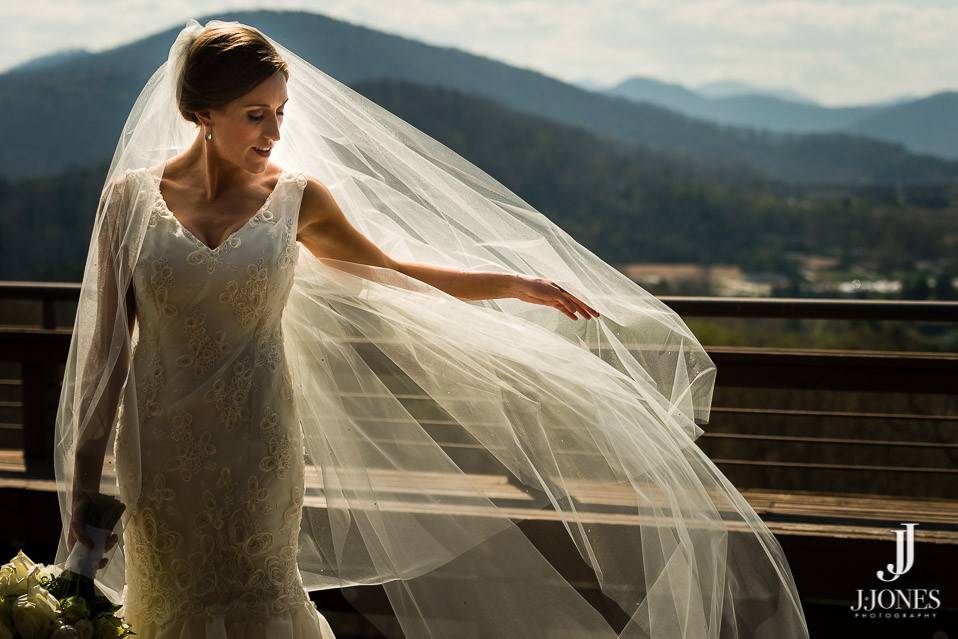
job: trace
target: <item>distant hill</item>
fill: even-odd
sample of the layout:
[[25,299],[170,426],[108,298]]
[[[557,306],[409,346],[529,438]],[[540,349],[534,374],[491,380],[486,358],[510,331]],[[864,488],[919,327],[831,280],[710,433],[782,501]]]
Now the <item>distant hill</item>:
[[[591,92],[539,73],[451,48],[433,46],[316,14],[301,12],[252,11],[219,13],[209,17],[246,22],[256,26],[332,76],[349,85],[385,78],[443,87],[497,101],[513,109],[592,131],[614,145],[664,150],[696,162],[749,168],[774,178],[799,183],[844,184],[886,184],[952,181],[958,176],[958,163],[916,155],[897,145],[846,134],[787,135],[722,125],[693,118],[660,106]],[[109,156],[134,99],[151,72],[164,60],[179,25],[120,47],[34,70],[21,70],[0,75],[0,107],[5,115],[5,143],[0,149],[0,172],[9,175],[49,174],[71,166],[81,167]]]
[[787,89],[769,89],[734,80],[722,80],[702,84],[695,87],[696,92],[707,97],[726,97],[746,95],[763,95],[799,103],[815,104],[815,101],[795,91]]
[[903,145],[913,152],[934,155],[947,159],[958,159],[958,127],[954,124],[958,111],[958,92],[948,91],[921,98],[900,98],[869,105],[849,107],[826,107],[797,94],[792,97],[785,91],[753,90],[749,85],[727,82],[692,90],[681,85],[642,77],[633,77],[605,90],[607,94],[665,107],[695,118],[729,125],[752,126],[779,132],[818,133],[847,133]]
[[586,90],[600,92],[604,89],[604,85],[591,79],[586,77],[587,78],[581,78],[573,83],[574,85]]
[[751,126],[775,131],[816,132],[843,128],[871,112],[868,107],[860,108],[831,109],[806,100],[792,101],[769,94],[751,93],[730,93],[708,96],[675,83],[669,83],[647,78],[636,77],[625,81],[607,90],[607,94],[624,97],[639,102],[646,102],[665,107],[695,118],[740,126]]
[[850,132],[900,143],[912,149],[958,160],[958,92],[951,91],[935,94],[931,96],[894,105],[868,115],[845,129]]
[[[886,268],[909,267],[918,259],[940,261],[950,254],[949,243],[958,238],[958,194],[943,192],[933,206],[909,203],[907,190],[897,188],[879,189],[876,195],[862,195],[853,189],[836,188],[831,196],[808,195],[800,187],[786,187],[716,165],[707,167],[675,159],[665,152],[617,147],[591,132],[506,108],[495,101],[435,86],[429,87],[393,80],[358,83],[356,89],[480,167],[558,224],[589,249],[610,263],[645,261],[735,264],[749,271],[795,272],[788,255],[795,252],[835,256],[857,264],[867,261]],[[54,176],[13,180],[0,176],[0,279],[79,280],[98,196],[109,161]]]
[[19,64],[7,69],[7,72],[18,71],[34,71],[55,66],[90,55],[92,54],[84,48],[72,48],[62,50],[43,56],[31,59],[23,63]]

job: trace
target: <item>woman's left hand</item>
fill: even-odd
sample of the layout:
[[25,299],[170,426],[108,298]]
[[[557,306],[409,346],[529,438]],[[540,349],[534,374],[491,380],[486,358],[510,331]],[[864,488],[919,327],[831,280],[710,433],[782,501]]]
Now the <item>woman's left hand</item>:
[[515,274],[516,282],[513,296],[523,301],[553,307],[561,311],[573,320],[577,320],[576,311],[580,312],[587,319],[601,316],[598,312],[551,280],[517,273]]

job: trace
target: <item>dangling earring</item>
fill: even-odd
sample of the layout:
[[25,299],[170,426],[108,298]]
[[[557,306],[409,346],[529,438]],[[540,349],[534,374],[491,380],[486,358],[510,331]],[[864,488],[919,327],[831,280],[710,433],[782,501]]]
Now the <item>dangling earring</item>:
[[211,142],[213,138],[212,128],[207,128],[207,130],[204,137],[205,137],[206,141]]

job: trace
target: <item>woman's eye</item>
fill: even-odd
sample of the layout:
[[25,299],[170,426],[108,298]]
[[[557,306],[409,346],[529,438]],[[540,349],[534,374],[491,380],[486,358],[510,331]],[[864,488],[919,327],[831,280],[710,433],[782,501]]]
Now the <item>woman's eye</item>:
[[[263,118],[263,116],[254,116],[250,115],[249,118],[253,121],[261,121]],[[277,115],[282,116],[285,114],[282,112],[277,112]]]

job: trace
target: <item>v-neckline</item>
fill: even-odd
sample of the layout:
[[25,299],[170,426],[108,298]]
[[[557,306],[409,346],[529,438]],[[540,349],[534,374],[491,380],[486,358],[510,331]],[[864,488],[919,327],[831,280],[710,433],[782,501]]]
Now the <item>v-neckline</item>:
[[286,169],[281,169],[274,186],[260,207],[239,227],[229,233],[224,240],[215,247],[211,247],[196,236],[177,216],[168,205],[161,191],[162,178],[165,171],[165,164],[159,176],[151,172],[154,178],[157,198],[159,204],[183,232],[197,244],[211,254],[215,254],[232,240],[234,236],[243,230],[268,207],[286,175]]

